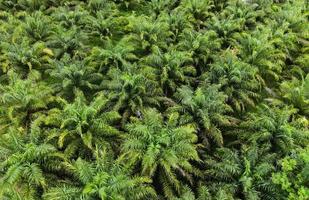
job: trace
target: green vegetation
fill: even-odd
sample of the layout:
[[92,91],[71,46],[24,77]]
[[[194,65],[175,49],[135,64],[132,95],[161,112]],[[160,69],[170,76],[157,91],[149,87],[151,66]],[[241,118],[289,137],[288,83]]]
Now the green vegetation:
[[309,3],[305,0],[0,0],[0,200],[230,200],[309,200]]

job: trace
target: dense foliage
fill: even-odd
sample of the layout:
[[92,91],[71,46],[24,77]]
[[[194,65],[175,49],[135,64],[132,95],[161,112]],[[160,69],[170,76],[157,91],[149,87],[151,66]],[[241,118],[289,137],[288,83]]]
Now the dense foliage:
[[46,0],[0,0],[0,200],[97,200],[140,200],[145,199],[190,200],[274,199],[309,200],[309,43],[308,2],[304,0]]

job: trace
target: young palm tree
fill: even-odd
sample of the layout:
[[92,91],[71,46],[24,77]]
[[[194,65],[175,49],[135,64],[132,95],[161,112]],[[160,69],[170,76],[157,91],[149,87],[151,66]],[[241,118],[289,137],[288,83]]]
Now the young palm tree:
[[290,153],[296,147],[303,147],[307,145],[309,138],[309,133],[305,122],[299,123],[295,120],[291,121],[296,110],[290,107],[284,106],[275,106],[262,104],[258,106],[255,112],[249,113],[245,120],[239,126],[241,129],[234,132],[242,143],[252,143],[267,144],[271,146],[273,152],[275,152],[278,156],[282,155],[286,155]]
[[118,12],[118,8],[117,10],[116,6],[114,2],[103,1],[99,0],[89,0],[88,7],[89,7],[89,11],[93,13],[94,14],[98,12],[101,12],[102,10],[111,11],[106,13],[112,14],[110,13],[112,12]]
[[208,139],[210,138],[218,145],[223,145],[223,137],[220,128],[221,125],[229,125],[231,122],[231,117],[227,116],[226,114],[231,111],[231,107],[226,104],[227,96],[222,93],[218,91],[219,86],[211,85],[213,86],[205,87],[207,86],[197,88],[194,92],[190,87],[184,86],[180,87],[174,97],[180,102],[169,110],[177,111],[184,114],[181,121],[188,121],[192,123],[195,123],[198,128],[198,132],[200,136],[204,141],[207,145],[209,143]]
[[69,99],[72,99],[72,91],[79,90],[83,91],[86,94],[91,95],[99,89],[99,85],[103,78],[102,74],[97,72],[97,71],[94,67],[89,65],[86,61],[80,61],[75,59],[71,59],[68,54],[65,54],[61,60],[56,60],[51,63],[52,68],[45,72],[52,78],[50,80],[56,91],[60,92],[64,96]]
[[[176,7],[179,2],[178,2],[174,0],[153,0],[151,1],[145,5],[145,11],[143,11],[147,13],[147,15],[151,15],[155,17],[162,17],[162,15],[163,15],[170,12],[171,11],[173,11],[173,8],[178,8]],[[177,17],[180,18],[182,17]]]
[[28,12],[32,12],[40,10],[42,10],[46,9],[46,4],[47,0],[10,0],[6,1],[2,1],[0,2],[1,8],[6,9],[13,10],[11,11],[16,11],[27,10]]
[[60,123],[60,127],[59,131],[55,132],[56,135],[50,138],[56,137],[58,140],[58,146],[65,149],[65,153],[69,156],[73,156],[76,152],[81,155],[85,155],[95,148],[106,147],[110,150],[114,143],[115,144],[120,133],[113,125],[116,122],[120,119],[120,115],[114,111],[107,111],[106,107],[108,100],[102,93],[98,94],[89,104],[80,90],[76,92],[76,97],[73,103],[65,103],[63,110],[58,110],[58,122]]
[[188,29],[184,29],[180,36],[179,35],[180,40],[177,47],[183,51],[189,51],[190,53],[196,68],[198,69],[199,73],[206,71],[206,66],[216,51],[218,51],[221,45],[221,42],[216,33],[217,32],[211,31],[193,31],[191,30],[193,29],[189,28]]
[[25,26],[24,28],[30,39],[35,42],[38,41],[42,41],[46,42],[51,35],[52,34],[51,29],[51,23],[52,23],[49,18],[45,16],[41,11],[33,13],[31,16],[26,17],[26,21],[24,25]]
[[242,30],[253,29],[259,22],[260,16],[261,18],[264,14],[263,9],[259,9],[258,6],[259,5],[247,3],[243,0],[238,0],[234,1],[227,1],[227,5],[224,10],[220,13],[221,15],[222,16],[227,17],[236,21],[242,29]]
[[279,25],[283,25],[287,26],[289,30],[287,31],[293,34],[297,34],[299,37],[299,39],[308,37],[306,29],[307,31],[308,27],[308,24],[305,24],[306,20],[303,16],[307,9],[307,5],[305,0],[299,0],[301,1],[293,2],[287,1],[286,3],[282,5],[281,10],[281,12],[276,13],[275,18],[274,18]]
[[294,106],[294,107],[298,109],[300,114],[304,115],[308,115],[309,113],[309,75],[306,76],[306,77],[301,80],[294,78],[290,81],[286,81],[282,82],[280,88],[282,95],[283,99]]
[[194,0],[185,0],[180,3],[180,9],[183,9],[186,13],[188,16],[188,21],[190,21],[196,28],[198,30],[202,29],[205,21],[213,14],[210,12],[209,12],[213,7],[213,1],[211,0],[204,1]]
[[214,63],[210,67],[209,71],[202,75],[202,79],[206,79],[211,83],[220,84],[220,90],[224,92],[228,97],[227,101],[233,108],[237,112],[245,111],[244,110],[249,107],[254,107],[257,99],[259,97],[258,92],[260,87],[258,79],[256,78],[257,74],[257,70],[246,63],[242,62],[230,51],[227,51],[222,54],[217,56]]
[[210,20],[208,24],[206,24],[207,29],[211,30],[216,32],[217,36],[217,37],[221,39],[221,46],[226,48],[230,46],[232,42],[231,43],[231,38],[233,38],[234,34],[241,31],[243,27],[242,26],[243,23],[241,23],[236,19],[231,18],[233,17],[223,17],[219,15],[220,16],[213,16]]
[[58,170],[62,160],[61,156],[53,145],[45,143],[36,143],[33,135],[27,135],[26,131],[21,128],[14,127],[12,126],[6,134],[1,135],[0,149],[1,153],[0,158],[0,199],[37,199],[43,190],[47,189],[49,182],[55,178],[51,172]]
[[239,50],[239,54],[242,60],[253,66],[257,68],[262,81],[266,82],[266,84],[274,84],[273,80],[278,80],[283,67],[286,56],[280,49],[276,49],[274,45],[273,46],[274,41],[270,39],[267,31],[257,31],[250,35],[250,34],[244,32],[235,36],[236,40],[235,45],[238,50]]
[[[167,23],[170,31],[171,33],[171,40],[173,43],[177,43],[179,41],[179,37],[183,31],[183,30],[190,29],[190,31],[193,27],[193,26],[188,20],[187,21],[188,17],[185,11],[182,10],[178,7],[175,8],[167,13],[161,12],[159,16],[157,17],[161,18],[159,19]],[[159,4],[163,4],[164,8],[160,8],[160,11],[167,8],[167,6],[165,6],[163,1],[158,1]],[[166,1],[165,3],[168,4],[177,4],[178,2],[171,0],[171,2]],[[151,1],[155,3],[152,4],[156,4],[155,8],[151,8],[154,9],[159,9],[156,1]]]
[[1,1],[0,4],[1,11],[3,8],[3,10],[5,9],[9,9],[13,11],[15,11],[19,9],[19,7],[17,1],[19,0],[11,0],[9,1]]
[[8,85],[2,84],[0,86],[0,103],[1,101],[0,108],[1,115],[0,124],[1,128],[0,133],[5,130],[11,126],[21,127],[28,126],[33,116],[48,109],[48,104],[53,102],[57,98],[52,95],[53,90],[43,82],[39,82],[38,78],[36,73],[31,73],[27,79],[23,80],[17,74],[13,72],[8,72]]
[[149,52],[154,45],[159,47],[161,49],[166,49],[168,48],[168,44],[171,40],[172,33],[169,29],[169,24],[163,19],[159,18],[155,20],[153,18],[144,16],[144,15],[139,16],[135,16],[133,15],[128,17],[128,21],[129,21],[128,25],[125,27],[127,31],[130,31],[132,36],[132,41],[135,43],[139,50],[141,50],[145,53]]
[[114,44],[112,40],[108,39],[105,43],[104,48],[101,48],[97,47],[93,48],[91,54],[89,58],[91,64],[99,69],[99,72],[101,72],[105,74],[112,68],[117,68],[123,70],[124,70],[130,65],[130,61],[134,61],[137,58],[133,51],[135,50],[135,49],[134,45],[130,42],[128,37],[126,38],[127,37],[123,38],[115,44]]
[[122,147],[122,159],[126,161],[126,162],[139,168],[140,174],[152,177],[156,177],[157,183],[165,196],[170,199],[174,196],[174,191],[178,194],[181,184],[178,176],[190,179],[191,181],[192,178],[190,174],[196,171],[190,162],[191,161],[198,161],[199,159],[196,149],[197,145],[194,143],[198,140],[195,134],[195,130],[192,125],[181,125],[178,121],[178,113],[174,113],[168,116],[165,122],[163,116],[154,109],[148,109],[143,111],[140,119],[135,118],[126,126],[129,133],[126,137]]
[[85,50],[85,44],[87,40],[87,37],[85,33],[81,31],[75,26],[69,29],[66,29],[60,26],[56,26],[53,31],[53,33],[50,39],[47,43],[54,51],[55,57],[60,59],[64,54],[69,54],[71,57],[76,56],[82,56],[85,52],[80,50],[82,49]]
[[[72,1],[71,0],[72,4],[71,6],[74,7],[74,13],[70,7],[70,2],[69,1],[66,3],[66,6],[61,6],[59,7],[52,13],[52,17],[54,21],[56,21],[60,25],[62,26],[56,26],[60,28],[61,27],[65,28],[65,30],[70,29],[80,28],[84,27],[84,18],[86,18],[89,14],[89,12],[79,5],[81,2],[76,1]],[[84,32],[82,31],[78,31],[79,33]]]
[[110,40],[114,38],[118,37],[123,34],[123,30],[120,28],[124,23],[125,19],[124,19],[119,16],[120,14],[118,10],[113,7],[109,2],[109,4],[105,2],[105,7],[100,10],[97,10],[94,15],[95,16],[89,15],[84,19],[85,21],[85,30],[89,36],[91,41],[90,42],[96,46],[100,44],[104,44],[104,41]]
[[221,148],[217,149],[213,157],[207,158],[205,160],[205,181],[210,193],[216,197],[220,196],[225,193],[225,197],[230,197],[242,199],[277,199],[279,195],[277,188],[271,183],[271,174],[274,170],[275,154],[269,153],[270,147],[266,145],[259,148],[255,145],[251,146],[242,146],[241,152],[227,148]]
[[156,82],[149,78],[147,74],[143,74],[143,72],[137,73],[138,71],[133,68],[131,73],[131,70],[127,72],[122,72],[116,69],[110,70],[109,75],[109,80],[104,80],[101,85],[105,89],[112,104],[113,109],[122,113],[122,124],[133,114],[139,113],[144,107],[151,106],[158,106],[160,99],[161,91],[159,87],[157,87]]
[[152,54],[146,57],[142,64],[154,68],[154,72],[159,83],[165,94],[166,95],[174,92],[178,85],[191,82],[192,76],[196,74],[195,68],[191,65],[192,59],[190,53],[182,51],[178,51],[174,49],[171,49],[164,53],[157,47],[152,47]]
[[51,49],[47,48],[45,44],[41,42],[37,42],[32,45],[29,40],[23,39],[20,43],[10,42],[2,42],[0,45],[3,49],[5,53],[4,54],[2,59],[7,63],[9,69],[13,69],[24,77],[26,77],[31,70],[37,70],[43,72],[47,68],[50,61],[53,56],[53,53]]
[[205,186],[199,186],[196,193],[197,193],[195,196],[194,192],[188,187],[184,187],[181,193],[182,194],[177,197],[173,198],[173,200],[211,200],[215,199],[218,200],[220,199],[213,198],[209,192],[207,187]]
[[156,193],[148,183],[151,183],[151,179],[141,176],[138,177],[130,176],[130,170],[127,168],[112,160],[110,156],[104,155],[97,156],[95,162],[88,162],[80,158],[74,161],[65,164],[67,170],[74,178],[71,185],[63,184],[48,189],[46,193],[44,193],[43,198],[47,200],[78,199],[91,200],[95,199],[108,200],[133,200],[152,199],[156,197]]
[[[301,73],[304,75],[309,74],[309,66],[307,64],[309,60],[309,49],[308,45],[305,44],[308,44],[307,41],[303,41],[304,45],[305,45],[304,47],[300,49],[301,53],[295,60],[295,64],[296,64],[295,68],[297,69],[299,68],[301,69]],[[295,71],[297,72],[300,70]]]
[[138,11],[139,5],[141,5],[144,3],[140,0],[112,0],[117,3],[119,7],[126,10],[127,9],[137,9]]

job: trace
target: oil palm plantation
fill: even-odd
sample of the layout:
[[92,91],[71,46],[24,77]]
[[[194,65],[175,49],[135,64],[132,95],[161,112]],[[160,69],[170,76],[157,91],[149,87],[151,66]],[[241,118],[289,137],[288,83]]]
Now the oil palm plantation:
[[309,41],[308,5],[306,0],[147,0],[0,0],[0,199],[7,200],[139,200],[212,200],[269,199],[308,200],[308,155],[309,134],[308,105]]

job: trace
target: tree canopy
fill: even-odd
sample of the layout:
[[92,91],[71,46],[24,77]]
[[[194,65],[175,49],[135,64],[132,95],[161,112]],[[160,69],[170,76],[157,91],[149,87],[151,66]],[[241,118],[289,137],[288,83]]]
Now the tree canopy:
[[7,200],[214,200],[305,200],[309,199],[309,31],[308,15],[309,3],[305,0],[0,0],[0,199]]

